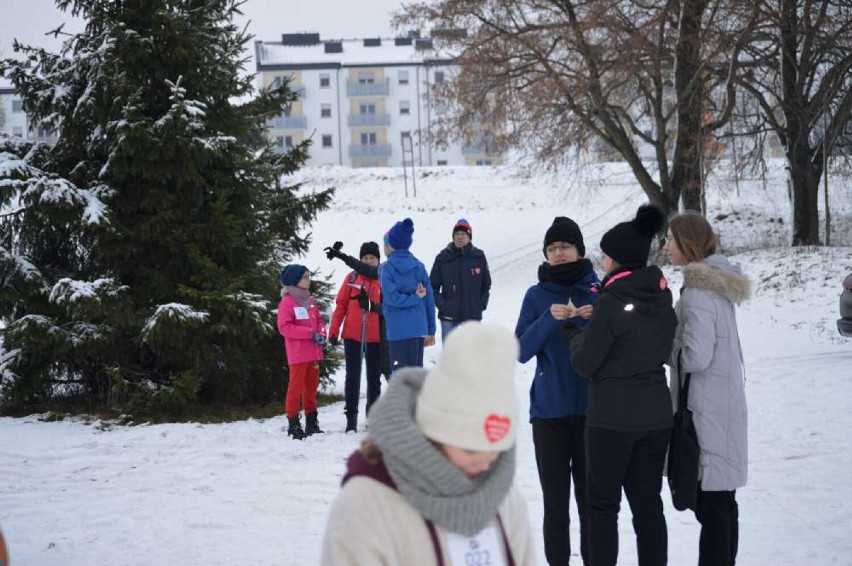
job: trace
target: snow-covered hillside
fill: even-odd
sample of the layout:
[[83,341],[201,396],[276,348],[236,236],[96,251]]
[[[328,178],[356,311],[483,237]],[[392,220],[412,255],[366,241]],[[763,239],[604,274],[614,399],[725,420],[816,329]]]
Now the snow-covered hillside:
[[[218,425],[187,424],[116,427],[76,419],[43,423],[36,417],[0,420],[0,521],[15,565],[147,565],[316,564],[328,508],[338,490],[345,457],[359,444],[360,435],[344,435],[342,403],[321,409],[320,421],[327,433],[298,443],[285,437],[283,418]],[[779,166],[767,184],[715,179],[707,202],[724,244],[753,280],[755,295],[738,313],[747,367],[747,390],[750,412],[750,484],[739,492],[741,532],[738,564],[752,565],[852,564],[852,447],[847,438],[852,422],[852,341],[839,337],[835,324],[842,275],[852,270],[852,198],[847,183],[835,183],[831,194],[835,241],[848,247],[788,249],[790,213]],[[494,283],[487,319],[513,329],[524,291],[535,281],[543,234],[555,215],[569,215],[583,227],[588,253],[597,255],[599,236],[616,222],[630,219],[644,197],[623,166],[611,165],[544,176],[509,168],[440,168],[418,171],[417,195],[405,199],[402,170],[314,169],[298,174],[306,190],[337,186],[335,203],[312,227],[314,246],[302,262],[339,282],[346,272],[342,263],[327,261],[321,249],[340,239],[353,255],[363,240],[378,240],[394,221],[410,216],[415,223],[413,252],[429,267],[436,253],[449,242],[452,225],[461,216],[471,221],[474,243],[488,254]],[[697,556],[698,526],[692,514],[673,511],[666,494],[670,565],[694,564]],[[529,425],[519,435],[517,482],[526,497],[536,536],[540,536],[542,506]],[[637,564],[629,510],[625,502],[620,519],[621,547],[619,564]],[[517,389],[525,412],[534,362],[517,368]],[[680,271],[666,267],[673,289],[680,288]],[[427,365],[434,363],[439,346],[427,350]],[[342,391],[342,371],[336,388]]]

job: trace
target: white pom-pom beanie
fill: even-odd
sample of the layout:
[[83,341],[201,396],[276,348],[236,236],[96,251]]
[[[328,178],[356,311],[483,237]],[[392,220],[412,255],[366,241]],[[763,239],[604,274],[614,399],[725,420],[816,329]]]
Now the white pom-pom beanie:
[[474,451],[505,451],[514,445],[518,423],[519,407],[515,385],[515,368],[519,350],[518,342],[510,330],[492,324],[470,321],[457,326],[444,342],[442,355],[437,365],[428,372],[417,401],[416,422],[425,436],[436,442]]

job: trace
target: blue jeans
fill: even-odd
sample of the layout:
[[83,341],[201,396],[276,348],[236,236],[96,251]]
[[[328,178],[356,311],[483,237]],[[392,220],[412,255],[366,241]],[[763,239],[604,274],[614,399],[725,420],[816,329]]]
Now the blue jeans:
[[448,336],[452,330],[460,324],[460,322],[449,320],[440,319],[441,327],[441,331],[442,343],[445,342]]

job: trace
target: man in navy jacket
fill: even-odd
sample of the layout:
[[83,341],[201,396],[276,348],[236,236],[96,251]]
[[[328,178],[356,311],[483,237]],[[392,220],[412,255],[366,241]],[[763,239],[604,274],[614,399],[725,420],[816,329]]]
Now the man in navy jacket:
[[442,340],[445,340],[450,331],[457,325],[469,320],[481,320],[483,311],[487,308],[491,285],[491,279],[486,257],[483,251],[472,244],[472,228],[466,219],[462,218],[455,223],[452,234],[453,239],[436,257],[430,275],[435,301],[442,330]]

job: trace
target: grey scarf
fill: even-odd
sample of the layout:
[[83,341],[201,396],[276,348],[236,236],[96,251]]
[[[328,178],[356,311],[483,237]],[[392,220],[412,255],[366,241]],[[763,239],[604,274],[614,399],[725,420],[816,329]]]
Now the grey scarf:
[[311,296],[309,291],[295,286],[288,286],[284,288],[284,293],[289,295],[301,306],[305,308],[309,308]]
[[515,469],[515,447],[501,454],[489,470],[473,478],[469,478],[443,455],[439,448],[423,435],[415,421],[416,401],[428,372],[420,368],[406,368],[395,373],[387,390],[371,408],[369,419],[369,434],[382,453],[384,462],[391,477],[406,500],[426,518],[452,532],[472,537],[497,516],[497,510],[511,488]]

